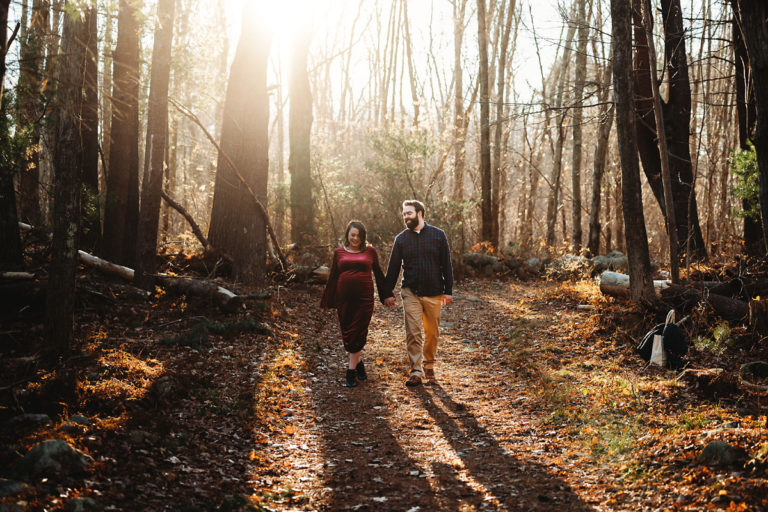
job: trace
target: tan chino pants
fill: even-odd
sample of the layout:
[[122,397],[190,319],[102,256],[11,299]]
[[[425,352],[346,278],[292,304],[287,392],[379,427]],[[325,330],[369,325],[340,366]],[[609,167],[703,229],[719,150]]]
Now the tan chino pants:
[[[408,354],[410,366],[410,375],[423,376],[423,370],[433,368],[437,349],[442,296],[421,297],[415,294],[408,288],[404,288],[400,291],[403,304],[406,333],[406,347]],[[424,335],[421,334],[423,325]]]

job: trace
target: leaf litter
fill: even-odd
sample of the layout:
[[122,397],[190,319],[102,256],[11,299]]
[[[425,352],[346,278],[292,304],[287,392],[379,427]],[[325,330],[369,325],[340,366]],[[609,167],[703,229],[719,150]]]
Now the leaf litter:
[[[710,397],[675,379],[674,371],[647,368],[631,349],[649,321],[641,311],[602,296],[591,281],[568,283],[466,280],[457,287],[457,300],[443,311],[435,381],[414,389],[405,388],[406,362],[401,308],[376,307],[364,356],[370,379],[351,390],[342,386],[346,357],[340,342],[335,313],[318,310],[319,286],[284,287],[258,319],[212,314],[208,305],[163,296],[145,313],[141,327],[84,318],[79,336],[91,362],[79,369],[72,394],[62,398],[51,425],[20,431],[3,430],[4,477],[11,472],[14,460],[39,440],[61,437],[94,456],[97,465],[87,477],[36,483],[23,493],[1,499],[3,504],[23,503],[31,509],[58,510],[77,497],[93,497],[104,510],[192,510],[686,510],[768,510],[765,457],[758,457],[768,442],[765,413],[758,398],[742,394]],[[700,451],[711,440],[725,441],[742,449],[751,460],[736,467],[710,467],[697,461]],[[161,342],[192,331],[185,319],[199,313],[206,325],[230,322],[233,328],[218,327],[193,344]],[[81,413],[91,421],[80,429],[64,429],[67,417]],[[44,381],[31,383],[25,392],[47,397]],[[168,329],[147,328],[177,321]]]

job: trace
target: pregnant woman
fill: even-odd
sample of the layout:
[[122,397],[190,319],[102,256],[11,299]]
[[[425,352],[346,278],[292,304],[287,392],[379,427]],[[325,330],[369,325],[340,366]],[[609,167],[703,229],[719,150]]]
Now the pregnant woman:
[[380,301],[392,295],[391,291],[385,289],[384,277],[375,248],[366,242],[366,229],[361,222],[353,220],[347,226],[343,246],[335,250],[329,277],[321,303],[321,308],[336,308],[338,315],[344,348],[349,354],[348,368],[346,372],[346,387],[357,386],[357,380],[365,380],[367,376],[362,358],[362,350],[366,343],[369,325],[374,308],[372,272],[375,279]]

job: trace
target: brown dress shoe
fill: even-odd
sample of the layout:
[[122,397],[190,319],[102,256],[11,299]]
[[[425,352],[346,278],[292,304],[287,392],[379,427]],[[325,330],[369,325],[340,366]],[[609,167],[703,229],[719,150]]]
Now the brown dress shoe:
[[415,375],[411,375],[407,381],[406,380],[405,385],[409,387],[413,387],[418,386],[422,384],[422,380],[419,376]]
[[429,368],[424,370],[424,375],[427,380],[435,380],[435,374],[433,369]]

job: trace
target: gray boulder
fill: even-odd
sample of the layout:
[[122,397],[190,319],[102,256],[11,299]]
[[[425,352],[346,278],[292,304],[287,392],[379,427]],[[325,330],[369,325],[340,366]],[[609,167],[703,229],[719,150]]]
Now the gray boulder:
[[25,490],[29,486],[22,482],[0,478],[0,498],[12,496],[17,494]]
[[83,497],[79,498],[74,498],[67,504],[66,509],[69,512],[84,512],[90,510],[101,510],[103,509],[99,503],[92,498],[88,497]]
[[533,257],[526,260],[525,265],[528,271],[534,274],[537,274],[541,272],[543,267],[543,263],[541,259]]
[[496,273],[500,273],[505,270],[505,266],[501,263],[499,259],[494,256],[481,253],[465,253],[462,257],[464,264],[478,273],[490,276]]
[[28,413],[15,416],[8,421],[11,426],[38,426],[52,423],[51,418],[46,414],[36,414]]
[[744,462],[746,458],[746,454],[743,449],[734,447],[728,443],[721,441],[712,441],[706,445],[698,457],[698,462],[710,466],[731,466]]
[[18,475],[41,476],[50,476],[58,474],[77,474],[85,472],[94,462],[92,457],[73,447],[64,440],[48,440],[34,446],[22,459],[17,466]]
[[90,425],[91,421],[86,417],[81,415],[73,415],[69,417],[69,421],[80,425],[86,426]]
[[626,273],[628,270],[628,264],[626,256],[619,251],[613,251],[606,255],[598,255],[591,259],[591,262],[594,267],[594,273],[600,273],[606,270],[617,271]]

